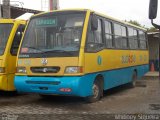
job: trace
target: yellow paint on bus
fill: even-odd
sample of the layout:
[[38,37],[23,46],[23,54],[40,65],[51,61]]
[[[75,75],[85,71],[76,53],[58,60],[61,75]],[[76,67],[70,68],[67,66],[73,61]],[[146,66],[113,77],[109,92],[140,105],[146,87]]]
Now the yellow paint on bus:
[[16,70],[16,60],[17,54],[16,56],[18,50],[17,46],[19,42],[18,40],[20,39],[18,35],[18,34],[22,36],[22,31],[19,29],[22,28],[24,29],[24,25],[27,23],[23,20],[19,20],[7,19],[0,19],[0,44],[2,44],[5,46],[0,45],[0,90],[9,91],[15,91],[14,82],[14,77]]

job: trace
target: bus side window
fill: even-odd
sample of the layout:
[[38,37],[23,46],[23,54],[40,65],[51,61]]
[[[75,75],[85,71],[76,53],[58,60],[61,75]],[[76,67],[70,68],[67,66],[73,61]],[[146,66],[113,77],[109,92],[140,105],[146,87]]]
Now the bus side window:
[[140,45],[140,49],[147,49],[147,42],[145,34],[146,33],[140,30],[139,31],[139,35]]
[[105,34],[106,44],[107,48],[112,48],[113,46],[113,40],[112,35],[113,37],[112,32],[112,27],[111,22],[105,20]]
[[102,35],[102,20],[100,19],[98,19],[98,26],[97,30],[92,30],[91,28],[91,24],[89,25],[88,34],[87,42],[86,49],[88,52],[95,52],[101,50],[103,47],[104,49],[105,44],[104,46],[104,41]]
[[138,49],[138,37],[137,30],[134,29],[130,27],[128,27],[128,34],[129,44],[129,48],[132,49]]
[[16,56],[17,54],[20,42],[25,28],[25,25],[19,25],[19,26],[16,32],[12,43],[11,49],[10,53],[11,51],[11,55]]
[[126,49],[127,47],[127,32],[126,27],[116,23],[114,25],[114,31],[115,37],[114,35],[115,39],[115,47],[119,49]]

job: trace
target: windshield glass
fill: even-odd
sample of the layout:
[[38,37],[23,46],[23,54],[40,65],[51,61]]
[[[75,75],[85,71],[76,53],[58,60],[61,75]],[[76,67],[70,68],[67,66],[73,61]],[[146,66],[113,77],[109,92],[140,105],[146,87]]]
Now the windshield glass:
[[3,55],[4,51],[5,50],[8,39],[13,26],[13,24],[6,24],[0,23],[0,55]]
[[41,57],[66,56],[78,56],[79,52],[80,45],[82,32],[85,14],[81,12],[82,13],[70,13],[64,14],[59,13],[55,15],[54,14],[50,15],[33,18],[30,22],[23,41],[19,57]]

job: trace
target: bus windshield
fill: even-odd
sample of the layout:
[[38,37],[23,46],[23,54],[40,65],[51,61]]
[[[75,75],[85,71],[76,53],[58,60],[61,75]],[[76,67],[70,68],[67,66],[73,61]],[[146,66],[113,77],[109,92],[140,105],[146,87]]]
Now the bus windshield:
[[23,56],[32,57],[55,57],[74,56],[78,56],[79,52],[80,45],[82,33],[83,26],[84,22],[85,14],[81,13],[71,13],[67,14],[57,13],[56,15],[52,14],[52,15],[43,16],[32,18],[28,26],[20,51],[20,56],[18,57],[25,57]]
[[4,51],[5,50],[8,39],[13,26],[13,24],[10,24],[0,23],[0,55],[3,55]]

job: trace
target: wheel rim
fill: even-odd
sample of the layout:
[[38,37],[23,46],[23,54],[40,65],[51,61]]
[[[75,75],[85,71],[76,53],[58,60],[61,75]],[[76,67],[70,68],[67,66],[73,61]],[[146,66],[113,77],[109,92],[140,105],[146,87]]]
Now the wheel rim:
[[95,84],[94,84],[92,89],[93,91],[93,97],[96,98],[98,97],[99,93],[99,87]]

